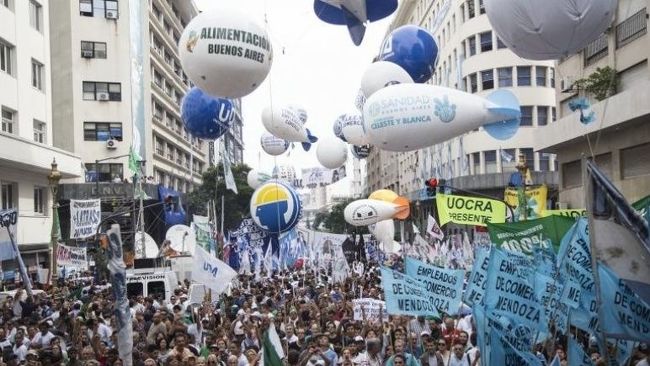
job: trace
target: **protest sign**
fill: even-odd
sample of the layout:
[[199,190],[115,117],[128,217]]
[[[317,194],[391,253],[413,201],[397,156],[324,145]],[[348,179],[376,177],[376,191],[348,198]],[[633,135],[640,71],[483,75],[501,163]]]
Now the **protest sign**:
[[560,249],[558,253],[558,267],[560,276],[563,280],[565,285],[560,300],[573,308],[578,308],[582,292],[595,296],[594,288],[595,284],[592,270],[587,219],[583,219],[577,220],[573,227],[565,236],[562,240]]
[[59,243],[57,246],[57,264],[60,266],[81,267],[85,268],[88,266],[87,257],[87,252],[86,248],[80,248],[67,246]]
[[[357,321],[364,320],[364,314],[365,316],[365,320],[372,322],[378,322],[382,321],[386,322],[390,319],[386,310],[386,306],[384,301],[378,300],[371,298],[363,298],[361,299],[356,299],[352,300],[353,304],[353,320]],[[383,319],[380,319],[380,312],[381,314]]]
[[321,167],[317,167],[302,169],[302,178],[300,181],[300,187],[311,188],[326,186],[334,183],[346,177],[346,170],[344,165],[343,167],[331,170]]
[[509,334],[501,331],[495,327],[490,328],[490,357],[488,365],[496,365],[513,366],[517,365],[538,366],[542,365],[541,360],[528,351],[531,349],[526,347],[531,340],[526,338],[526,336],[518,336],[518,334]]
[[564,303],[560,301],[560,296],[562,292],[563,288],[562,284],[557,280],[549,276],[539,273],[535,274],[535,294],[544,309],[544,313],[543,314],[545,323],[553,322],[560,332],[566,333],[568,324],[568,317],[570,308]]
[[534,247],[551,248],[556,252],[559,250],[561,240],[575,222],[575,220],[567,217],[555,216],[550,216],[533,220],[511,223],[488,223],[487,225],[489,234],[492,242],[499,248],[531,255]]
[[490,251],[485,248],[478,248],[476,257],[464,296],[463,301],[470,306],[475,305],[482,305],[487,282],[488,268],[490,256]]
[[423,284],[411,277],[390,269],[383,267],[381,269],[381,280],[385,298],[387,313],[393,315],[428,316],[434,316],[439,317],[439,314],[435,306],[433,297],[429,296]]
[[427,292],[434,300],[434,304],[439,311],[448,314],[457,314],[460,308],[465,270],[454,270],[441,268],[430,265],[410,257],[406,257],[405,264],[405,271],[406,275],[414,278],[424,284]]
[[84,239],[96,235],[98,226],[101,220],[101,203],[100,199],[95,199],[91,200],[70,200],[70,239]]
[[525,192],[523,187],[506,187],[504,194],[504,200],[509,206],[513,208],[515,221],[528,220],[535,219],[541,217],[546,208],[547,192],[548,190],[546,185],[542,185],[540,186],[525,186]]
[[441,226],[449,222],[460,224],[486,226],[488,222],[499,223],[505,222],[506,206],[504,202],[496,200],[483,198],[453,195],[449,195],[438,193],[436,196],[436,204]]

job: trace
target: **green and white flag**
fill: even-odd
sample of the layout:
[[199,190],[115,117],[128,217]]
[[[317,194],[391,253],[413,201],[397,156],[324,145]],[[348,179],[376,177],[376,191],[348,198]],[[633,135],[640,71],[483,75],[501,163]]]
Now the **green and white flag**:
[[267,366],[283,366],[282,360],[284,357],[284,352],[282,346],[281,341],[276,330],[273,322],[272,321],[267,331],[265,332],[262,346],[263,350],[262,356],[260,364]]
[[132,148],[134,147],[130,147],[129,151],[128,162],[128,167],[130,171],[131,171],[133,175],[139,175],[140,173],[140,164],[141,158],[137,152]]

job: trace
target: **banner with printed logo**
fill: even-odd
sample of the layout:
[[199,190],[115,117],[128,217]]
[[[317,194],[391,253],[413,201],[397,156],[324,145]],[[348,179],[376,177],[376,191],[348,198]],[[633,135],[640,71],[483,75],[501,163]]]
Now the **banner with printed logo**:
[[381,281],[384,293],[387,313],[393,315],[424,316],[433,316],[440,317],[434,302],[434,298],[430,296],[422,283],[415,279],[402,273],[381,266]]
[[101,220],[101,203],[100,199],[94,199],[90,200],[70,200],[70,239],[82,239],[97,235],[97,229]]
[[551,248],[557,253],[560,247],[560,243],[565,234],[569,231],[575,222],[573,218],[558,216],[550,216],[526,221],[510,223],[488,223],[487,226],[491,241],[499,248],[522,253],[532,256],[534,247]]
[[522,187],[506,187],[504,194],[504,201],[513,208],[515,221],[518,221],[534,219],[541,217],[546,208],[547,193],[548,191],[546,184],[539,186],[532,186]]
[[[361,299],[356,299],[352,300],[353,304],[353,320],[357,321],[364,320],[372,322],[377,322],[381,321],[388,322],[389,316],[386,310],[386,306],[384,301],[379,300],[371,298],[363,298]],[[380,315],[384,319],[380,319]]]
[[192,270],[192,281],[204,285],[213,291],[213,295],[223,293],[231,282],[238,274],[227,264],[206,252],[202,247],[196,245]]
[[436,267],[410,257],[406,257],[405,264],[405,274],[414,278],[424,284],[428,293],[434,300],[434,304],[439,311],[444,313],[453,315],[457,314],[460,309],[465,270],[455,270]]
[[449,195],[438,193],[436,196],[436,204],[439,217],[440,225],[444,225],[449,222],[460,224],[483,226],[487,226],[487,223],[501,223],[505,222],[506,214],[506,206],[504,202],[496,200],[483,198],[454,195]]
[[334,183],[346,177],[346,170],[345,165],[336,169],[327,169],[323,167],[317,167],[302,169],[302,178],[300,181],[300,188],[312,188],[326,186]]
[[71,247],[61,244],[57,244],[57,263],[59,266],[80,267],[85,268],[88,266],[87,257],[87,252],[86,248]]

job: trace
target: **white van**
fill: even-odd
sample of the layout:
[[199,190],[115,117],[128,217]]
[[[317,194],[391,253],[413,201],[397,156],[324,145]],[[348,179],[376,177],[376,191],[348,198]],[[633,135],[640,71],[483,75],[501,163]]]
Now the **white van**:
[[169,301],[174,290],[178,285],[178,281],[176,273],[167,268],[163,269],[145,269],[127,270],[126,283],[128,298],[141,295],[145,297],[150,296],[162,295],[165,300]]

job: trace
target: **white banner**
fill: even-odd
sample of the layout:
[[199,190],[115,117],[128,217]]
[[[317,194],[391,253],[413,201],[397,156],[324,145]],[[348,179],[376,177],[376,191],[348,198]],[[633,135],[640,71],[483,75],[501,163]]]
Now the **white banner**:
[[57,244],[57,263],[59,266],[80,267],[84,268],[88,266],[87,257],[87,253],[86,248],[71,247],[61,244]]
[[192,275],[192,280],[213,290],[213,296],[221,294],[238,274],[232,268],[222,261],[211,255],[199,246],[195,247]]
[[[363,314],[365,312],[365,320],[372,322],[376,322],[380,321],[380,309],[382,309],[383,314],[383,321],[387,322],[389,317],[386,309],[385,302],[383,301],[370,298],[364,298],[360,299],[353,299],[353,320],[358,321],[363,319]],[[364,312],[362,313],[362,307]]]
[[444,239],[444,235],[440,227],[437,222],[433,216],[429,215],[428,217],[427,226],[427,232],[431,237],[433,239],[437,241],[443,240]]
[[83,239],[96,235],[98,226],[101,220],[101,203],[100,199],[95,199],[91,200],[70,200],[70,239]]
[[346,177],[346,169],[344,165],[342,167],[332,170],[321,167],[316,167],[302,170],[302,179],[296,185],[300,187],[314,188],[318,186],[326,186],[334,183]]
[[317,263],[317,268],[330,268],[339,251],[343,252],[341,248],[343,242],[348,238],[348,235],[340,234],[333,234],[321,232],[314,232],[311,255],[310,259],[313,263]]

